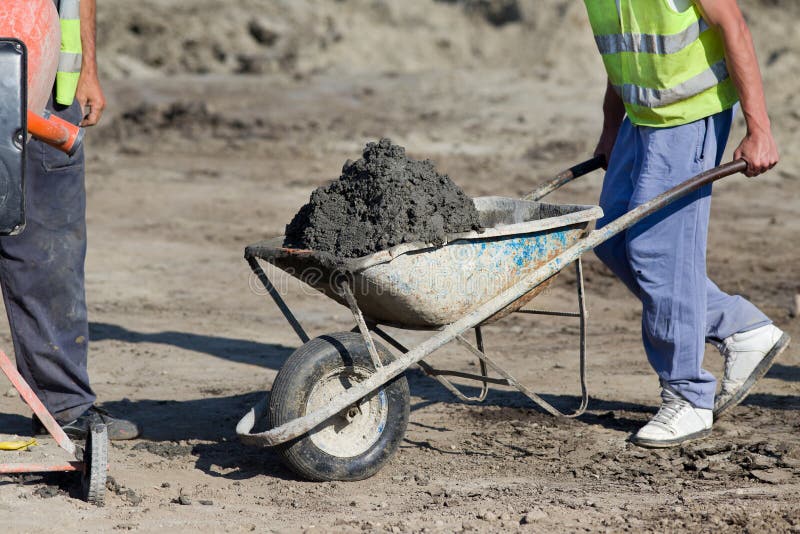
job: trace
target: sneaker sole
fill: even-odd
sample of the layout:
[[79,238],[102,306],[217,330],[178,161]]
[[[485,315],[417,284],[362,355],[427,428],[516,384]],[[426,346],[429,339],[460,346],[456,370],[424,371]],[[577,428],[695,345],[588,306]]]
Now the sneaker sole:
[[791,340],[788,334],[784,333],[756,367],[741,387],[730,397],[718,406],[715,406],[713,414],[715,419],[722,417],[725,412],[731,408],[741,403],[747,396],[754,385],[766,374],[773,364],[775,360],[788,346]]
[[[135,439],[141,436],[141,428],[140,428],[130,433],[123,433],[118,430],[108,436],[109,441],[126,441]],[[88,433],[85,431],[62,427],[65,433],[71,440],[78,441],[85,441]],[[50,436],[49,432],[39,423],[33,423],[32,433],[34,437],[45,436]]]
[[683,437],[670,440],[653,440],[645,438],[637,438],[635,435],[631,437],[630,441],[634,444],[641,447],[655,449],[676,447],[691,441],[702,439],[710,436],[713,430],[709,429],[706,429]]

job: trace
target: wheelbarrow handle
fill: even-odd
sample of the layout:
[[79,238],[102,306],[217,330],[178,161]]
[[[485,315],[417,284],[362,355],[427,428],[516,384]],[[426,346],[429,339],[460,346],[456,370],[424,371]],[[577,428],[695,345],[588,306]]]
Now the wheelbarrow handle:
[[748,163],[743,159],[738,159],[714,168],[699,174],[677,185],[647,202],[640,205],[599,229],[594,231],[582,242],[586,251],[592,249],[675,201],[691,193],[722,178],[745,171]]
[[605,156],[599,155],[563,171],[553,178],[537,187],[534,191],[523,197],[523,200],[530,201],[537,201],[559,188],[577,178],[603,167],[605,164]]

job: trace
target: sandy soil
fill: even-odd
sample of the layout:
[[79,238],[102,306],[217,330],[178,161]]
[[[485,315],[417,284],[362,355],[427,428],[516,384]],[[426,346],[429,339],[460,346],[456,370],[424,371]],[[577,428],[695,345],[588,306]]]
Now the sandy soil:
[[[313,188],[336,177],[345,159],[357,157],[365,142],[387,135],[417,157],[430,157],[471,195],[521,195],[562,168],[588,157],[598,134],[603,77],[580,2],[519,2],[519,19],[503,24],[485,10],[498,3],[409,1],[242,1],[217,22],[220,2],[110,2],[100,6],[102,56],[110,107],[103,125],[89,135],[88,182],[90,248],[86,272],[92,336],[91,375],[104,407],[142,422],[146,432],[141,440],[112,445],[111,458],[113,480],[105,508],[95,508],[71,497],[73,477],[0,478],[0,518],[14,531],[198,530],[203,531],[662,531],[800,531],[800,352],[791,347],[741,407],[715,425],[713,438],[675,450],[652,452],[632,447],[626,440],[656,409],[659,388],[639,341],[639,305],[592,255],[585,257],[589,313],[590,411],[574,422],[545,416],[519,393],[494,388],[484,405],[463,405],[418,371],[409,372],[413,407],[407,436],[397,456],[374,479],[353,483],[311,483],[297,480],[270,450],[244,447],[235,440],[234,423],[270,386],[278,369],[299,343],[276,309],[259,290],[241,256],[245,245],[279,233]],[[709,252],[709,272],[722,288],[747,296],[800,341],[795,299],[800,287],[796,248],[800,217],[800,119],[796,94],[800,46],[795,38],[798,6],[792,0],[744,1],[762,59],[773,123],[784,157],[779,167],[757,181],[735,176],[717,185]],[[487,348],[516,375],[565,410],[578,402],[576,326],[572,320],[515,316],[487,329]],[[281,285],[305,326],[315,334],[352,328],[346,310],[282,277]],[[27,433],[30,413],[11,391],[0,398],[0,429],[5,433]],[[602,178],[598,172],[552,195],[555,201],[595,203]],[[574,283],[565,276],[535,304],[561,308],[574,305]],[[431,363],[472,370],[468,357],[453,345],[432,355]],[[707,368],[719,374],[721,358],[709,347]],[[10,337],[4,325],[0,341],[10,350]],[[398,334],[410,343],[421,336]]]

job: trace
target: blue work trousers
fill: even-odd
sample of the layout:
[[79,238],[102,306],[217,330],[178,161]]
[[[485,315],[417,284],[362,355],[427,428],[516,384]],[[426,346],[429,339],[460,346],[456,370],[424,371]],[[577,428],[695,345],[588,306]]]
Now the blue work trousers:
[[[725,294],[706,275],[706,248],[712,189],[710,184],[666,207],[596,248],[596,254],[642,302],[642,336],[648,360],[664,384],[668,384],[698,408],[713,409],[716,382],[714,376],[702,368],[705,342],[721,340],[736,333],[751,330],[772,322],[744,297]],[[639,205],[695,175],[719,164],[729,135],[734,111],[728,110],[688,124],[669,128],[635,127],[626,117],[618,134],[604,181],[600,201],[604,214],[597,227],[602,227]]]
[[[71,157],[33,138],[27,145],[25,193],[26,227],[20,235],[0,237],[0,282],[10,326],[19,371],[48,409],[62,423],[72,421],[94,403],[95,396],[90,386],[87,369],[88,325],[84,286],[84,263],[86,251],[84,164],[83,147]],[[76,101],[69,107],[48,105],[55,114],[75,124],[80,123],[82,112]]]

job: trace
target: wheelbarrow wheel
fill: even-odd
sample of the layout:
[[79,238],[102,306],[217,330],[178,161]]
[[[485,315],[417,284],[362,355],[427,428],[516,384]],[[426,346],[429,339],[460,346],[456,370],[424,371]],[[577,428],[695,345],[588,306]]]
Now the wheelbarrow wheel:
[[81,488],[82,498],[89,503],[99,506],[104,505],[108,465],[108,434],[106,425],[102,423],[91,424],[86,440],[83,458],[84,466],[81,479]]
[[[357,403],[350,406],[309,433],[278,447],[278,451],[291,469],[304,478],[314,481],[350,481],[366,479],[375,474],[393,456],[404,436],[408,422],[410,401],[409,388],[405,375],[400,375]],[[271,425],[276,427],[305,415],[327,404],[336,396],[355,384],[365,380],[374,373],[374,365],[363,338],[358,333],[345,332],[325,335],[311,340],[293,353],[282,367],[274,381],[270,399],[269,414]],[[395,359],[385,347],[375,343],[383,365]]]

